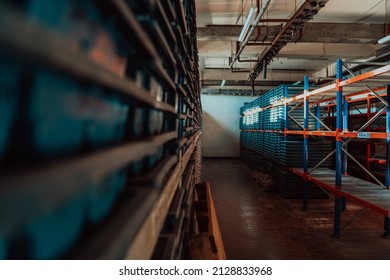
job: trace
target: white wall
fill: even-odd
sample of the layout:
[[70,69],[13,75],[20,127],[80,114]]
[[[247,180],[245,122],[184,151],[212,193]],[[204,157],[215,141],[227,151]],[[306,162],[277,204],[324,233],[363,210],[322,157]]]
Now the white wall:
[[242,107],[245,102],[250,102],[257,97],[239,96],[215,96],[202,94],[201,98],[203,113],[202,117],[203,137],[203,157],[239,157],[240,152],[239,143],[240,130],[239,127],[240,107]]

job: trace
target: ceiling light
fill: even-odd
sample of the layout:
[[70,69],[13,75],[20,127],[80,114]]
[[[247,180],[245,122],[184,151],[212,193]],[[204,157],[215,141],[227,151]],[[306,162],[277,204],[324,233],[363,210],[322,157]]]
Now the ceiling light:
[[254,18],[255,13],[257,10],[257,8],[255,7],[251,7],[250,9],[247,17],[242,30],[239,36],[238,42],[243,42],[246,37],[250,26]]
[[390,40],[390,35],[389,35],[387,36],[386,36],[378,40],[378,42],[379,44],[383,44],[389,42]]

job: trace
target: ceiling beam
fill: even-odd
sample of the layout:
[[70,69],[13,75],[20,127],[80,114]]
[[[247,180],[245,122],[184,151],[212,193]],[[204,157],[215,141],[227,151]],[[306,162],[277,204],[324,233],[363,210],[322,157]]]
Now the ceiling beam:
[[278,55],[278,57],[292,58],[301,59],[305,58],[308,59],[320,59],[335,59],[339,58],[358,59],[365,59],[371,57],[375,55],[375,46],[371,44],[359,44],[333,43],[290,43],[283,48]]
[[223,88],[223,89],[202,88],[201,90],[201,94],[208,95],[227,95],[246,96],[251,96],[260,95],[267,91],[268,90],[260,89],[255,89],[255,91],[254,91],[251,89],[227,89]]
[[308,23],[306,27],[302,30],[302,36],[298,40],[298,42],[312,42],[333,43],[337,43],[368,44],[375,44],[378,40],[384,36],[384,25],[380,24],[361,24],[353,23],[349,24],[343,23]]
[[[346,23],[315,23],[311,22],[306,24],[297,42],[324,43],[345,43],[374,44],[376,41],[384,36],[384,24],[378,24]],[[237,41],[237,40],[242,28],[242,26],[216,25],[205,27],[199,27],[197,30],[197,39],[200,41]],[[271,26],[260,26],[257,33],[256,31],[250,40],[255,40],[258,35],[258,41],[271,41],[279,32],[282,26],[276,25]]]
[[[243,86],[252,86],[251,82],[248,80],[249,68],[247,71],[239,72],[221,71],[221,69],[206,69],[200,72],[200,76],[201,84],[203,81],[203,85],[215,85],[220,85],[222,80],[226,80],[226,85]],[[274,85],[273,82],[278,84],[288,82],[292,83],[298,80],[301,80],[304,75],[311,75],[313,71],[298,70],[282,69],[270,69],[267,79],[259,79],[254,82],[260,82],[261,86],[264,81],[268,85]]]
[[[237,41],[243,26],[227,25],[212,25],[205,27],[197,27],[197,41]],[[255,40],[260,41],[267,39],[267,35],[271,39],[275,37],[279,33],[281,29],[281,25],[274,25],[270,26],[259,26],[256,30],[251,37],[251,41]]]
[[[296,80],[290,81],[292,80],[278,81],[273,81],[269,80],[261,81],[255,80],[254,82],[254,86],[257,87],[270,87],[272,88],[280,85],[281,84],[290,84],[294,82],[296,82]],[[225,85],[223,85],[227,87],[230,86],[249,87],[253,86],[251,81],[243,80],[238,81],[234,80],[226,80]],[[221,85],[221,80],[205,80],[200,82],[202,87],[219,86]]]

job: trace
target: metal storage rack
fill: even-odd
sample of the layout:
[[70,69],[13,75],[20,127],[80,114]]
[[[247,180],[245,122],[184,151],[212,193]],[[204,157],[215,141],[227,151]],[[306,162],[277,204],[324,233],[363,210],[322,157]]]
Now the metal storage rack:
[[192,206],[194,185],[200,182],[201,158],[201,110],[196,35],[195,0],[147,1],[65,1],[33,0],[18,2],[3,0],[0,4],[0,145],[0,259],[49,259],[54,258],[77,259],[147,259],[152,257],[173,259],[186,257],[185,239],[194,231]]
[[[382,139],[353,139],[349,144],[350,153],[368,170],[378,178],[383,184],[385,181],[386,153],[386,141]],[[348,105],[348,127],[350,131],[357,130],[366,122],[370,120],[377,111],[381,103],[379,99],[371,95],[357,93],[348,97],[347,99]],[[367,127],[366,131],[385,132],[386,130],[386,114],[384,111],[376,121]],[[360,174],[361,168],[353,162],[349,162],[347,169],[348,174],[369,181],[374,181],[368,174]],[[336,105],[332,99],[327,106],[327,115],[326,122],[329,127],[334,128],[336,117]],[[376,90],[382,98],[386,98],[386,87],[381,87],[376,89]]]
[[[293,97],[279,100],[270,105],[251,112],[242,112],[247,115],[255,114],[259,111],[270,109],[275,107],[291,105],[304,107],[303,130],[290,130],[286,129],[282,132],[285,136],[292,135],[299,135],[304,137],[304,144],[303,155],[304,163],[303,168],[290,167],[290,171],[304,178],[306,182],[312,182],[335,194],[334,236],[339,236],[342,229],[353,221],[369,208],[383,215],[384,219],[385,237],[390,235],[390,195],[388,191],[390,183],[389,152],[390,136],[390,114],[389,110],[390,90],[389,85],[384,89],[383,84],[389,81],[390,64],[359,74],[354,73],[339,59],[336,64],[336,82],[310,91],[308,78],[305,76],[304,93]],[[348,151],[348,145],[354,139],[374,139],[386,141],[387,149],[385,168],[385,185],[379,180],[356,159]],[[355,102],[359,98],[376,98],[384,105],[372,115],[366,114],[370,117],[366,123],[356,130],[350,132],[348,124],[350,112],[348,104]],[[325,137],[335,139],[336,149],[313,167],[309,168],[309,137]],[[346,206],[346,198],[361,203],[365,207],[352,219],[341,228],[340,221],[341,212]],[[329,103],[334,103],[336,114],[335,131],[319,119],[320,113],[314,114],[310,112],[310,108],[318,108],[317,113],[324,106],[329,108]],[[349,158],[367,173],[377,184],[372,183],[347,175],[347,158]],[[367,130],[381,115],[386,117],[386,132]],[[320,168],[324,162],[333,156],[335,156],[335,170],[327,168]],[[309,130],[309,114],[317,120],[316,128]],[[304,196],[303,209],[307,209],[307,195]],[[343,77],[343,69],[350,75]],[[305,183],[305,194],[307,193],[307,183]]]
[[[241,109],[241,154],[244,161],[248,164],[251,169],[260,168],[274,175],[277,186],[278,193],[285,198],[302,198],[302,179],[294,175],[288,170],[289,166],[303,166],[303,159],[301,153],[303,146],[303,142],[300,137],[283,135],[285,129],[301,129],[302,115],[303,108],[291,105],[272,107],[268,107],[273,103],[281,99],[298,95],[301,91],[298,87],[282,85],[261,96],[252,102],[244,105]],[[329,152],[330,152],[333,144],[329,141],[318,141],[314,138],[310,165],[313,166]],[[318,188],[314,186],[310,189],[310,198],[323,198],[328,196]],[[313,129],[316,125],[316,121],[312,116],[308,122]],[[316,112],[315,107],[312,111]],[[251,159],[246,160],[249,156]]]

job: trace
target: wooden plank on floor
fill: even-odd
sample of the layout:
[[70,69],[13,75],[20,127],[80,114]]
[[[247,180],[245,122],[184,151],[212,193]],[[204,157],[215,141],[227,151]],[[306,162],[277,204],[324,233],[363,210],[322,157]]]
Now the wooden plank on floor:
[[[197,223],[199,228],[200,234],[208,233],[209,243],[213,251],[213,255],[212,259],[226,260],[226,255],[223,244],[222,237],[220,230],[213,200],[210,185],[207,181],[206,183],[200,183],[195,186],[196,194],[198,200],[193,202]],[[202,244],[206,241],[202,240],[197,240]],[[206,245],[204,248],[208,248]]]
[[214,255],[212,247],[210,241],[208,233],[203,233],[192,237],[189,241],[191,259],[194,260],[210,260],[214,258]]
[[210,232],[212,237],[211,240],[214,241],[217,250],[216,255],[216,259],[222,260],[226,260],[226,254],[224,248],[222,237],[219,226],[216,212],[213,199],[209,182],[206,182],[207,198],[210,213],[209,232]]

